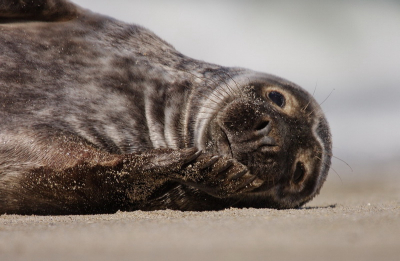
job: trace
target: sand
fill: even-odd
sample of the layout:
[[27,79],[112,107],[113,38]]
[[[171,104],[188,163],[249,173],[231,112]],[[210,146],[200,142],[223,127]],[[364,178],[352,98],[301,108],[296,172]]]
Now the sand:
[[229,209],[222,211],[200,212],[159,211],[151,212],[120,212],[109,215],[61,216],[32,216],[4,215],[0,216],[0,261],[13,260],[400,260],[400,183],[396,172],[391,176],[368,178],[359,177],[349,180],[343,177],[341,182],[332,174],[319,196],[303,208],[287,210],[259,209]]

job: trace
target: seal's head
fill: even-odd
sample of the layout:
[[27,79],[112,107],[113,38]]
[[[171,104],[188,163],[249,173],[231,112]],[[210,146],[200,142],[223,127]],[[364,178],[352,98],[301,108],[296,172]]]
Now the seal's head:
[[[249,193],[238,196],[239,203],[234,206],[242,205],[257,207],[294,208],[302,205],[310,200],[319,193],[320,189],[326,178],[330,166],[331,154],[331,136],[327,121],[319,105],[309,93],[292,83],[274,76],[262,74],[251,74],[237,77],[226,92],[224,99],[212,99],[218,103],[218,109],[214,110],[200,137],[198,146],[212,152],[232,157],[247,166],[252,174],[256,175],[264,181],[263,185]],[[219,95],[223,87],[214,90],[210,97]]]

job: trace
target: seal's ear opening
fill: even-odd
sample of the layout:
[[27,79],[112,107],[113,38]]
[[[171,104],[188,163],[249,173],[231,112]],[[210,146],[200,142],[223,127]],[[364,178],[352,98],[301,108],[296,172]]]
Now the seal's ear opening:
[[294,173],[293,172],[293,177],[292,179],[295,184],[298,184],[304,179],[306,171],[303,163],[299,161],[299,162],[296,163],[296,167]]

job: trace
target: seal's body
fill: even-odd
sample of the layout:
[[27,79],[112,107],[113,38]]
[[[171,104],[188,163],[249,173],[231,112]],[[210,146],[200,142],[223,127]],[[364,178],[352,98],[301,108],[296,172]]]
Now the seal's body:
[[207,210],[222,209],[230,206],[287,208],[300,206],[318,194],[330,166],[331,145],[329,128],[320,108],[311,96],[298,86],[280,78],[239,68],[227,68],[195,60],[182,55],[170,45],[142,27],[126,24],[107,17],[91,13],[63,0],[45,0],[22,4],[6,0],[0,6],[0,213],[41,214],[104,213],[120,210],[153,209]]

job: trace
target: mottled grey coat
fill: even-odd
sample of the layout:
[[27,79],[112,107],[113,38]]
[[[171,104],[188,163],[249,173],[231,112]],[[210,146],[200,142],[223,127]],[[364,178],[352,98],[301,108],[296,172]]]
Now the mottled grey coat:
[[188,58],[146,29],[84,10],[64,0],[17,1],[3,0],[0,4],[0,213],[45,214],[97,213],[139,209],[166,209],[196,210],[219,209],[231,206],[288,208],[300,206],[318,194],[329,168],[331,149],[329,129],[321,110],[312,97],[298,86],[279,78],[238,68],[227,68]]

